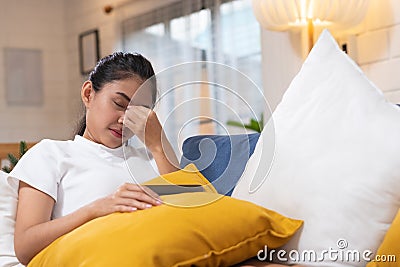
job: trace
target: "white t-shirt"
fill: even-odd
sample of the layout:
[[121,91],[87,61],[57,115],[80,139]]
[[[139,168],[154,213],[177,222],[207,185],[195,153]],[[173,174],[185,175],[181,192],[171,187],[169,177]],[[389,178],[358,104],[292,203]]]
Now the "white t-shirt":
[[10,174],[12,178],[22,181],[52,197],[56,202],[53,211],[52,218],[58,218],[68,214],[97,199],[109,195],[117,190],[120,185],[126,182],[137,183],[142,183],[159,175],[156,164],[150,153],[144,148],[134,148],[130,146],[123,146],[113,149],[91,141],[81,136],[77,135],[74,140],[65,141],[43,140],[30,149],[21,159]]

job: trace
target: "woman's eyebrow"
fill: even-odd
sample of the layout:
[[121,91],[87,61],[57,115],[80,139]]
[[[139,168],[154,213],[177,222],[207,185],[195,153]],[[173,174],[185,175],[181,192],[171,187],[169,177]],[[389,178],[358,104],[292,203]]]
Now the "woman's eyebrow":
[[127,100],[129,103],[131,100],[125,93],[121,92],[117,92],[115,93],[121,96]]

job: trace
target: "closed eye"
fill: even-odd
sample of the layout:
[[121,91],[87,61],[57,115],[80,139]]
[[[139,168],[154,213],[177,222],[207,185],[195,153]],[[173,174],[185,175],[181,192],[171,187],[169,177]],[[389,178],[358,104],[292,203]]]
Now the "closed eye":
[[126,109],[126,107],[114,101],[113,101],[115,105],[119,107],[119,108]]

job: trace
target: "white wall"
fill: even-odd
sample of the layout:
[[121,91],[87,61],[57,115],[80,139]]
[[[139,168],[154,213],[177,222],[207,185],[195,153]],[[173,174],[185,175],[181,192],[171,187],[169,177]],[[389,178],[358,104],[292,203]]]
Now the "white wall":
[[400,0],[371,0],[371,6],[364,22],[364,29],[357,37],[357,42],[358,56],[357,61],[361,66],[367,76],[382,90],[389,101],[396,103],[400,103]]
[[[69,115],[68,102],[67,68],[65,29],[64,0],[16,0],[10,1],[0,0],[0,116],[0,142],[19,142],[20,140],[37,141],[47,137],[64,139],[68,128]],[[43,106],[11,106],[6,103],[4,68],[4,48],[38,49],[42,51],[43,59]]]
[[[339,38],[337,39],[347,39],[349,43],[349,54],[361,67],[368,78],[382,90],[388,101],[395,103],[400,103],[400,0],[370,0],[370,6],[363,22],[354,29],[352,35]],[[303,55],[302,38],[299,34],[286,32],[271,32],[266,30],[262,30],[264,91],[267,98],[273,110],[279,102],[291,81],[299,70],[303,60]],[[341,33],[332,32],[333,36]]]

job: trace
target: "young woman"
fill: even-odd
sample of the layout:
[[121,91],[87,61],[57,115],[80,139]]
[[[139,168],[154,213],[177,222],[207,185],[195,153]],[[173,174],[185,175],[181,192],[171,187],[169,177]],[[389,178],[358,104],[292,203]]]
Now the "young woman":
[[[129,106],[130,101],[140,86],[154,75],[154,71],[149,61],[139,54],[123,53],[119,52],[101,59],[81,88],[81,97],[86,109],[85,115],[74,140],[63,141],[43,140],[28,151],[9,175],[19,181],[19,195],[15,231],[15,252],[20,262],[26,265],[40,251],[60,236],[95,218],[115,212],[132,212],[138,209],[146,209],[162,203],[154,192],[148,194],[137,184],[156,176],[177,170],[178,162],[170,144],[166,140],[164,133],[156,115],[149,107],[153,106],[156,96],[156,84],[153,78],[136,104]],[[145,143],[146,149],[136,149],[122,144],[123,140],[134,134]],[[134,169],[136,184],[132,180],[130,171],[125,164]],[[122,131],[124,122],[130,131]]]

